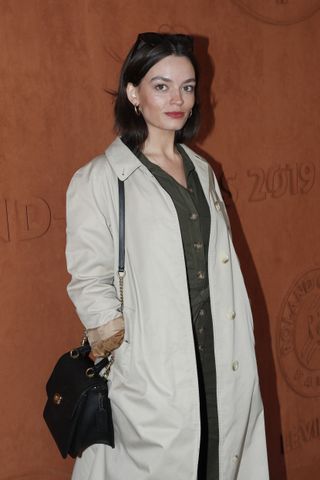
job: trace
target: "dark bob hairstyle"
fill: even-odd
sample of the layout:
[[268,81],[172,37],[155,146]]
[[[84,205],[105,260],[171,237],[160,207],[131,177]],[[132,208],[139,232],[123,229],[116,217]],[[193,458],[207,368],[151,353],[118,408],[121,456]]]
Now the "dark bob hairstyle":
[[183,56],[189,59],[192,64],[195,71],[196,84],[195,97],[195,103],[191,115],[181,130],[175,132],[175,142],[181,143],[193,137],[197,133],[200,121],[199,114],[198,81],[199,73],[198,66],[193,51],[193,41],[192,37],[182,34],[173,34],[148,32],[139,34],[135,43],[131,49],[121,69],[118,92],[116,94],[115,109],[115,127],[117,132],[128,146],[135,147],[141,147],[148,135],[148,129],[145,121],[142,115],[137,115],[131,102],[128,100],[126,90],[128,83],[138,86],[151,67],[164,58],[170,55]]

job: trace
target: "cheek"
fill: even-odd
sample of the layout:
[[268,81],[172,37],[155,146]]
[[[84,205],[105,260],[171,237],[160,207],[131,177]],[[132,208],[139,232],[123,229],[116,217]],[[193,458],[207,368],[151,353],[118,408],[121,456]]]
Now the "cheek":
[[155,112],[160,109],[166,104],[166,100],[164,95],[150,94],[149,95],[145,95],[141,97],[140,98],[142,107],[145,109],[149,109],[154,111]]
[[195,104],[195,95],[190,95],[186,98],[185,99],[185,104],[191,107]]

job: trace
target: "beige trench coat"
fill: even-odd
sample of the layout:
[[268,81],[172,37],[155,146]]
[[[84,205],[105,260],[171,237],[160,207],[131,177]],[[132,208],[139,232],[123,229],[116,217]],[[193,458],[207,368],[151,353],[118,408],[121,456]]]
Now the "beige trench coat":
[[[84,325],[88,328],[100,326],[119,316],[119,288],[117,276],[118,246],[118,178],[125,181],[126,209],[126,273],[124,287],[125,340],[115,354],[115,361],[111,371],[109,387],[115,430],[115,449],[100,444],[89,448],[76,460],[72,480],[196,480],[200,435],[199,404],[196,361],[183,248],[176,210],[170,197],[149,171],[121,141],[118,137],[106,151],[76,172],[69,186],[67,196],[67,265],[72,277],[68,292]],[[217,376],[217,393],[220,445],[220,480],[268,480],[263,407],[260,395],[255,354],[251,311],[238,260],[233,248],[224,206],[217,183],[207,162],[183,145],[194,164],[211,210],[211,230],[208,263]]]

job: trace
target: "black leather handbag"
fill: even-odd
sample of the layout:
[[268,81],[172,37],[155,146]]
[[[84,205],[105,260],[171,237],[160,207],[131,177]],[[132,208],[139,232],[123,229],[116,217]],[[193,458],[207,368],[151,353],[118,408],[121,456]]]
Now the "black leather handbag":
[[[48,398],[43,414],[48,427],[63,457],[66,458],[68,454],[74,458],[80,455],[89,446],[96,443],[102,443],[114,447],[114,436],[111,407],[108,395],[107,372],[111,365],[111,359],[105,358],[95,365],[89,357],[91,347],[86,344],[62,355],[56,364],[46,386]],[[104,376],[99,376],[102,368],[106,368]]]
[[[45,421],[63,457],[66,458],[68,454],[74,458],[81,455],[84,450],[91,445],[99,443],[114,447],[114,433],[111,406],[108,396],[108,387],[107,378],[113,360],[112,356],[104,358],[95,364],[89,357],[91,348],[86,340],[81,346],[62,355],[55,366],[47,383],[46,388],[48,398],[43,413]],[[124,183],[119,180],[119,262],[118,273],[119,277],[121,310],[123,310],[123,278],[125,274],[124,267]]]

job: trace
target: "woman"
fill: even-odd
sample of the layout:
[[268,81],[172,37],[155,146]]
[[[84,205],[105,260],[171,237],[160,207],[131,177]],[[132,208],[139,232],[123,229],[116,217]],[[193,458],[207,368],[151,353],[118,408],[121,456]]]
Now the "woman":
[[[67,260],[72,279],[67,290],[87,330],[94,357],[104,356],[113,350],[114,362],[109,379],[115,434],[115,449],[100,444],[88,448],[76,462],[72,480],[268,480],[263,411],[259,389],[250,306],[235,252],[232,245],[227,216],[216,180],[208,163],[183,144],[195,134],[199,123],[198,71],[192,48],[192,38],[184,35],[145,33],[139,35],[122,68],[115,108],[116,125],[120,135],[104,153],[80,169],[73,177],[67,193]],[[118,179],[124,180],[126,201],[126,275],[124,281],[124,311],[120,313],[118,266]]]

